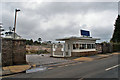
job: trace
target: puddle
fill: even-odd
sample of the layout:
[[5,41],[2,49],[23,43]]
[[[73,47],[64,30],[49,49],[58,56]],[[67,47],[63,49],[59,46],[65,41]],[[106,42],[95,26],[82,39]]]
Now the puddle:
[[41,66],[39,67],[26,70],[26,73],[31,73],[41,71],[43,71],[47,69],[46,67]]

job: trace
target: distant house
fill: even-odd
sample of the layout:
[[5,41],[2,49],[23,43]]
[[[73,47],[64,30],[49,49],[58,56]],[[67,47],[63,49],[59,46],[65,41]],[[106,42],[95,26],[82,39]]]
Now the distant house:
[[[6,32],[5,34],[5,38],[14,38],[14,33],[9,31],[10,32]],[[20,37],[16,32],[15,34],[15,39],[21,39],[21,35]]]
[[86,37],[66,37],[68,38],[56,39],[58,41],[64,41],[64,43],[59,43],[53,44],[52,49],[52,56],[57,57],[69,57],[78,56],[82,56],[94,54],[97,54],[96,45],[95,46],[96,40],[100,40],[98,38]]

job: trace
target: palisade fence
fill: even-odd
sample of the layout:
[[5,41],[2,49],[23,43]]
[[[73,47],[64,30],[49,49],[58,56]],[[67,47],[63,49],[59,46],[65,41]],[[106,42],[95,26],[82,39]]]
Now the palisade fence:
[[98,51],[102,51],[100,52],[104,54],[107,53],[116,52],[120,52],[120,43],[101,43],[98,45],[95,46],[101,46],[101,49]]

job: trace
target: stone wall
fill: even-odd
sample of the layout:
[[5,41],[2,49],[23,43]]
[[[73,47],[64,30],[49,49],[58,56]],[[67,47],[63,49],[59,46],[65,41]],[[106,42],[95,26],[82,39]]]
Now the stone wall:
[[13,64],[25,64],[26,62],[26,45],[25,40],[13,40]]
[[1,54],[2,58],[2,64],[3,66],[7,65],[5,66],[9,65],[13,65],[12,60],[12,51],[13,53],[12,49],[13,45],[12,47],[12,39],[4,39],[3,37],[2,42],[2,56]]
[[8,66],[20,64],[26,64],[26,45],[25,41],[27,40],[23,39],[14,39],[6,38],[2,38],[2,66]]

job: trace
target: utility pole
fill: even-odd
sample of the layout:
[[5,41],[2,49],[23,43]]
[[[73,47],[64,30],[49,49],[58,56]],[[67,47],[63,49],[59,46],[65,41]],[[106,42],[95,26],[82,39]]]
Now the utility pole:
[[14,29],[14,38],[15,40],[15,35],[16,25],[17,13],[18,11],[19,13],[20,9],[15,9],[15,15],[14,26],[13,31]]

